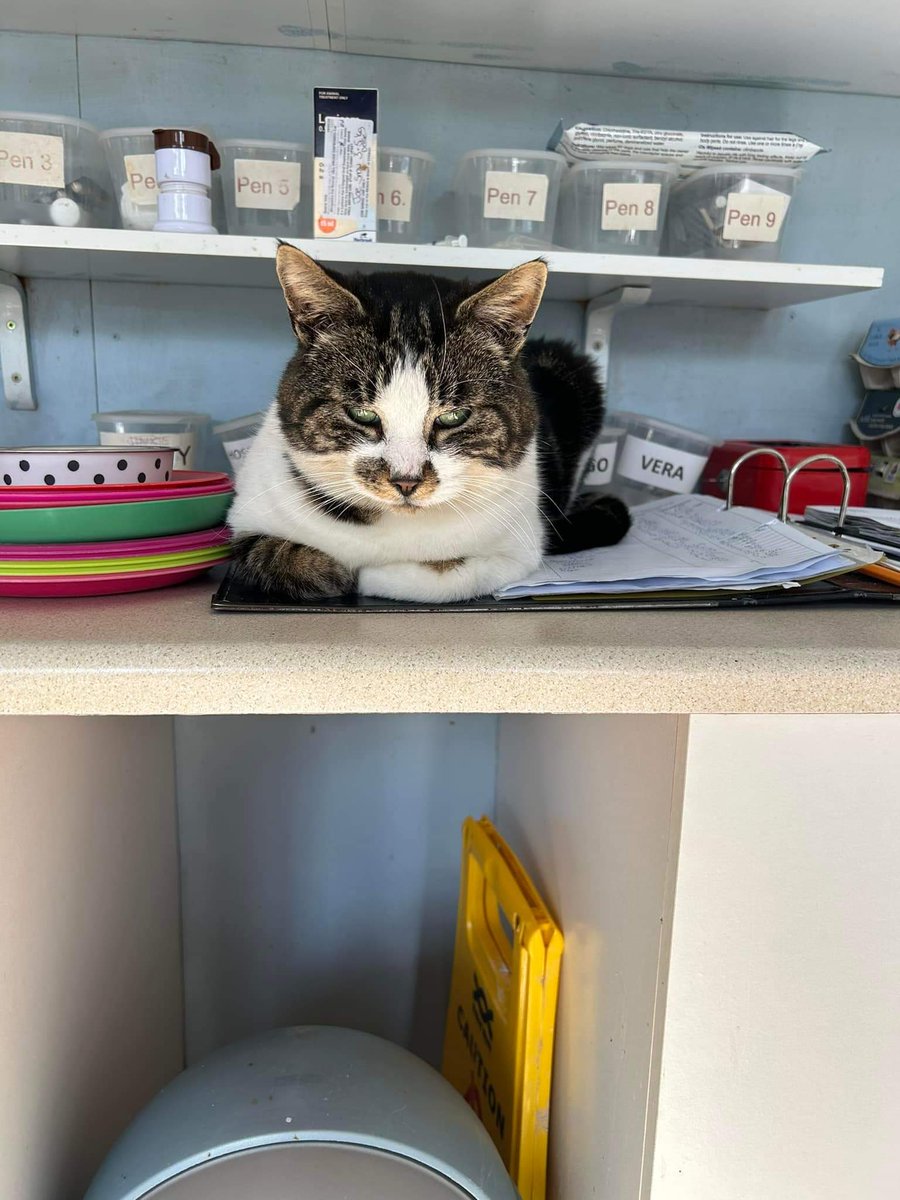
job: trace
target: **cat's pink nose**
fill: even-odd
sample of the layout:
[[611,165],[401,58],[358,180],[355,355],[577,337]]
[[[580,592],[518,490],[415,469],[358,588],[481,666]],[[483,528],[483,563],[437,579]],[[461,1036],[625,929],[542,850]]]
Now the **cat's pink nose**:
[[412,495],[422,482],[422,478],[408,477],[391,478],[391,482],[404,497],[408,497]]

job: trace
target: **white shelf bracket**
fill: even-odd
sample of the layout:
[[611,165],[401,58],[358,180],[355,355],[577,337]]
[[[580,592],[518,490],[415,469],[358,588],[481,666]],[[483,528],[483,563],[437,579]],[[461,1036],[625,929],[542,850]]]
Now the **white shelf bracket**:
[[602,387],[607,390],[613,318],[619,309],[626,306],[632,307],[646,304],[652,294],[649,286],[623,286],[595,298],[587,305],[585,319],[584,351],[593,361]]
[[32,390],[26,302],[24,289],[20,280],[14,275],[0,271],[0,376],[7,406],[15,410],[34,410],[38,406]]

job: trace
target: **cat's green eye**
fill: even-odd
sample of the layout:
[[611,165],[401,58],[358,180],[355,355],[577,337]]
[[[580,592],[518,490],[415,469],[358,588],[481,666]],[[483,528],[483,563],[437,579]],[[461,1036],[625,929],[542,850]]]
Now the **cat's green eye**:
[[380,423],[380,419],[378,414],[374,409],[365,407],[355,406],[349,406],[346,411],[353,421],[359,424],[367,426],[373,426]]
[[445,428],[457,428],[466,422],[471,415],[470,410],[464,408],[450,409],[440,413],[435,419],[435,423],[438,427]]

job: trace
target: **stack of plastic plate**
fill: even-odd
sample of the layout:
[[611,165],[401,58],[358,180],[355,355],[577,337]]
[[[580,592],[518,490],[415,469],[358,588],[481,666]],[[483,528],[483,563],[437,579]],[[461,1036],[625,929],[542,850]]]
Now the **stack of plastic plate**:
[[49,597],[119,594],[169,586],[198,576],[229,556],[229,534],[223,523],[234,492],[230,478],[222,473],[175,471],[172,466],[174,451],[154,448],[0,448],[0,596]]

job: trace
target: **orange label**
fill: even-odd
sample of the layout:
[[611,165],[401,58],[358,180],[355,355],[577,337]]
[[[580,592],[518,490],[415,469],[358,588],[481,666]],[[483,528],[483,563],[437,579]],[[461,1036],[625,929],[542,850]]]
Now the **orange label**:
[[335,217],[320,216],[318,219],[318,228],[324,233],[332,233],[336,229],[337,222]]

